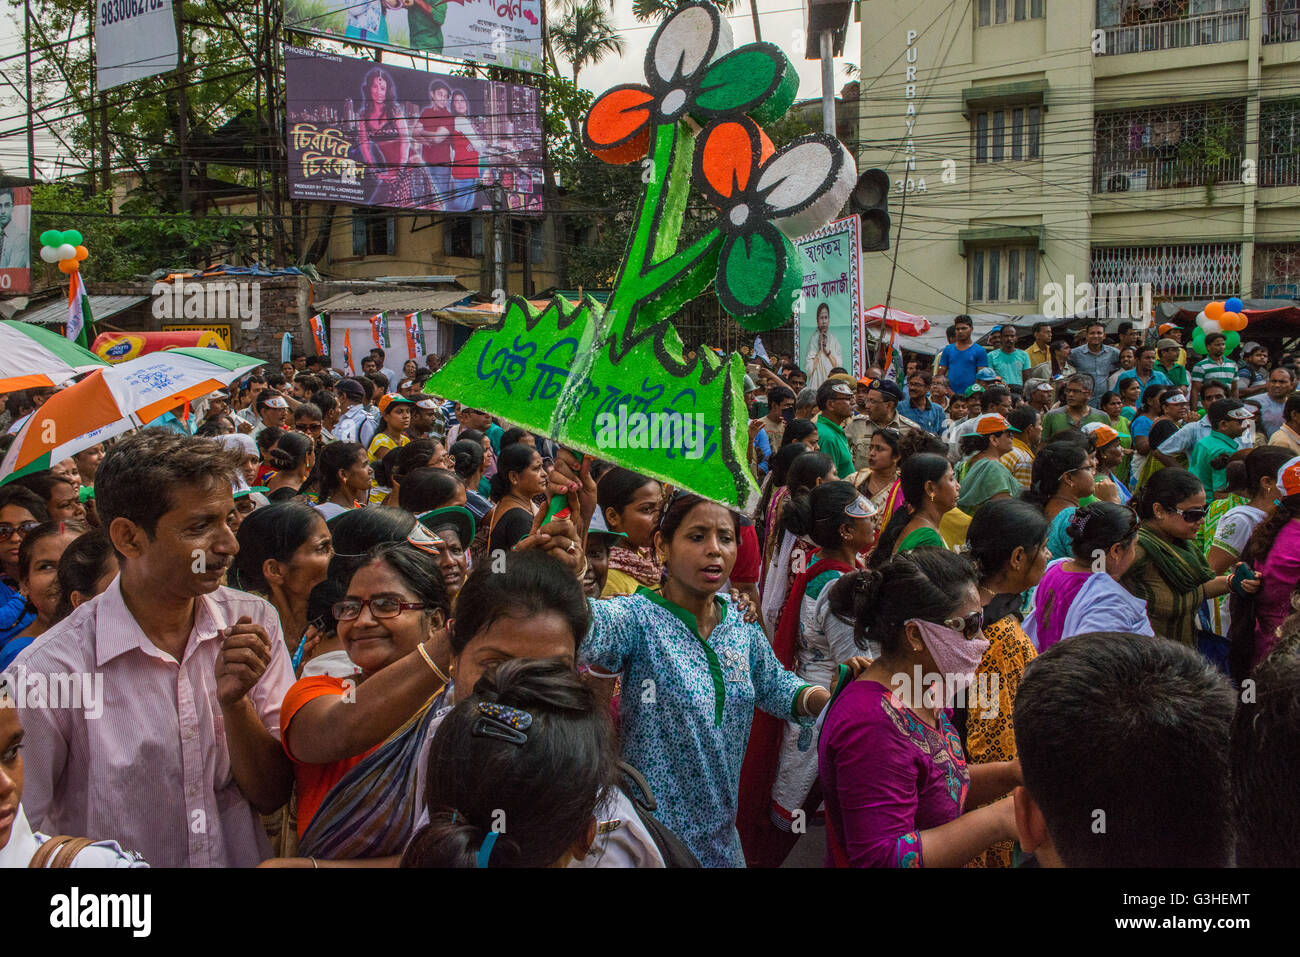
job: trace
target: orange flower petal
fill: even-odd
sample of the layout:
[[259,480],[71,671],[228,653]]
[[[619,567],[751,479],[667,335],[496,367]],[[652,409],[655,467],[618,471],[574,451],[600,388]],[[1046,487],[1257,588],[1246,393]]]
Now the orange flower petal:
[[640,86],[622,86],[608,90],[593,105],[584,125],[584,140],[588,150],[606,162],[628,163],[644,155],[649,141],[650,105],[654,97],[649,90]]
[[709,186],[723,198],[729,198],[746,188],[754,168],[753,144],[749,127],[739,122],[728,121],[717,124],[709,130],[702,153],[700,170]]

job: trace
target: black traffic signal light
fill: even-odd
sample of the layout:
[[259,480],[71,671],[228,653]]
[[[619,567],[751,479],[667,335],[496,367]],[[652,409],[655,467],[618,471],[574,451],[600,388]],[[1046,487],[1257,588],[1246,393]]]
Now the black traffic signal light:
[[849,198],[849,212],[859,214],[861,218],[861,247],[864,252],[889,250],[891,223],[888,208],[890,181],[888,176],[882,169],[868,169],[861,174]]

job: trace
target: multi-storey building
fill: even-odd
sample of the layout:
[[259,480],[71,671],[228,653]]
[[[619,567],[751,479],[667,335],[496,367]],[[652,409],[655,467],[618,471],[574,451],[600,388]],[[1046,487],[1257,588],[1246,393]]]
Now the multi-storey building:
[[1300,2],[1296,0],[871,0],[863,18],[860,169],[883,167],[891,178],[892,249],[863,255],[865,287],[882,302],[896,254],[892,304],[907,311],[936,317],[960,313],[1041,314],[1048,283],[1150,283],[1156,301],[1244,295],[1293,298],[1300,294]]

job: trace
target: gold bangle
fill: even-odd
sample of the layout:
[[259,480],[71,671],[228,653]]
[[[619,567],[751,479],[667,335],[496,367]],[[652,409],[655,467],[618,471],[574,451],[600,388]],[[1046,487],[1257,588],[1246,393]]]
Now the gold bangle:
[[450,683],[450,680],[435,663],[425,648],[423,642],[417,645],[417,650],[435,674],[445,685]]

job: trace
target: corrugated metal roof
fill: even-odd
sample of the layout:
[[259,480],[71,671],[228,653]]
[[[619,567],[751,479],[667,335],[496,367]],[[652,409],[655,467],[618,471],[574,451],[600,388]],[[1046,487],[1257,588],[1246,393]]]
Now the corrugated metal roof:
[[373,313],[384,311],[408,312],[441,309],[466,297],[470,293],[463,289],[450,290],[406,290],[402,291],[368,290],[361,292],[345,292],[314,303],[313,308],[318,312],[334,312],[355,311]]
[[[45,325],[66,323],[68,315],[68,302],[66,296],[58,296],[53,300],[37,307],[29,308],[13,316],[15,320]],[[106,319],[129,308],[147,300],[149,296],[121,296],[89,295],[92,316],[95,320]]]

